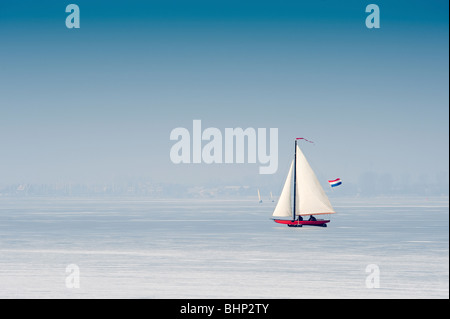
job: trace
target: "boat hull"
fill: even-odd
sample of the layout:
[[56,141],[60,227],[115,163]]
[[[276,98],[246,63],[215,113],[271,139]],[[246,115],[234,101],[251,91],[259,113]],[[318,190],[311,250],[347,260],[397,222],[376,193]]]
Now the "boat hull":
[[319,219],[314,221],[304,220],[300,220],[302,221],[296,220],[294,221],[290,220],[274,219],[275,222],[280,224],[284,224],[290,227],[302,227],[303,225],[312,226],[316,226],[327,227],[327,225],[325,225],[331,221],[329,220],[325,220]]

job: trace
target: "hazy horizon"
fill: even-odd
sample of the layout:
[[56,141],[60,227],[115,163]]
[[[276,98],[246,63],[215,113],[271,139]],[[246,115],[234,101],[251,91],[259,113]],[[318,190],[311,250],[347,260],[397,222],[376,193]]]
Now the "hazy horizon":
[[[325,1],[311,2],[231,1],[151,2],[129,1],[122,3],[75,1],[80,8],[81,29],[66,29],[65,4],[52,1],[0,3],[0,185],[72,183],[98,184],[141,180],[156,183],[191,185],[251,185],[280,193],[292,156],[294,137],[305,137],[315,142],[300,144],[322,183],[339,176],[343,181],[342,192],[351,194],[363,188],[369,193],[387,193],[401,186],[405,193],[449,194],[449,127],[448,2],[376,1],[380,8],[381,29],[368,29],[365,25],[365,5],[358,1],[341,2]],[[201,120],[203,128],[278,128],[278,171],[273,175],[259,175],[258,164],[173,164],[169,152],[175,142],[170,140],[170,132],[179,126],[192,131],[193,120]]]

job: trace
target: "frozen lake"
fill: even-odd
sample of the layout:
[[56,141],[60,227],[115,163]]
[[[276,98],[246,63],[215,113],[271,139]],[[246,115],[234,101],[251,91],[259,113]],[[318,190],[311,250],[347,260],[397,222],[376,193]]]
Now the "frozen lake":
[[[314,227],[292,228],[276,224],[269,219],[276,203],[261,203],[251,200],[154,200],[141,198],[0,198],[0,298],[449,298],[449,198],[371,199],[331,199],[338,214],[330,216],[331,222],[327,228]],[[77,274],[73,269],[79,270],[79,288],[72,287]],[[379,277],[379,287],[372,285],[377,281],[367,279]],[[365,271],[377,268],[380,273]],[[67,265],[76,265],[67,272]]]

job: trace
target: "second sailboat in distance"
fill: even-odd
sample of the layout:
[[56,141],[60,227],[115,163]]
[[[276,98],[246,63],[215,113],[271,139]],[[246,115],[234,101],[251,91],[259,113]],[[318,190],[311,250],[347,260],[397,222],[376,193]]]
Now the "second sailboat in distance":
[[[297,141],[304,138],[295,138],[295,154],[294,159],[291,164],[289,172],[281,194],[272,216],[275,223],[285,224],[291,227],[301,227],[305,225],[326,227],[330,220],[320,219],[315,218],[314,215],[334,214],[335,212],[328,198],[304,155],[298,146]],[[293,198],[293,202],[291,207],[292,181],[294,185]],[[310,216],[306,221],[303,216]]]

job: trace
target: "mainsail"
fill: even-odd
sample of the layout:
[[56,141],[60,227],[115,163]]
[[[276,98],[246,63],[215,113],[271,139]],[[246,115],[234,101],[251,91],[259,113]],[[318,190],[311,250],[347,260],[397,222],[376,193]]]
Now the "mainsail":
[[296,216],[310,215],[331,214],[335,213],[335,212],[328,198],[304,155],[298,146],[296,146],[296,156],[295,171],[296,179],[295,210],[295,217],[293,215],[291,205],[291,195],[294,166],[294,162],[293,160],[281,194],[273,214],[274,217],[290,217],[294,219]]
[[297,208],[296,215],[308,215],[331,214],[335,212],[329,200],[316,176],[304,155],[297,145],[297,174],[296,172],[297,181],[296,185],[297,187],[296,206]]

